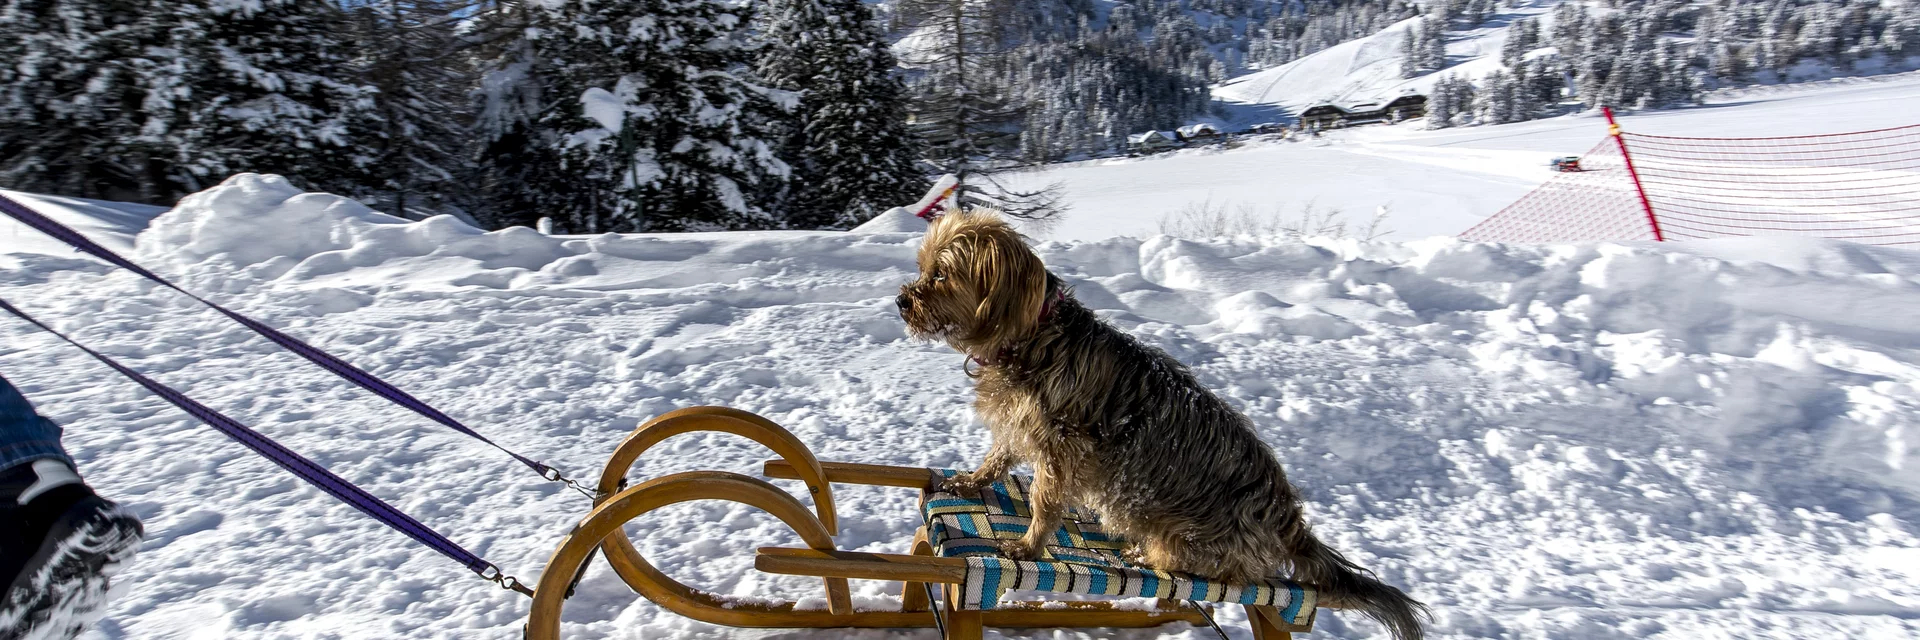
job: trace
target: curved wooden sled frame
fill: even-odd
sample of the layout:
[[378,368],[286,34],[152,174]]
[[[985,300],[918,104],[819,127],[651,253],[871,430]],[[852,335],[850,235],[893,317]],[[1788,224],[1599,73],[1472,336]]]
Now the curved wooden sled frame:
[[[638,427],[618,447],[601,474],[595,508],[560,542],[537,584],[525,635],[530,640],[559,640],[561,610],[575,578],[596,551],[603,551],[618,576],[640,595],[675,613],[711,624],[760,628],[920,628],[937,626],[923,585],[936,585],[943,594],[942,618],[948,639],[979,639],[983,627],[1149,627],[1177,621],[1206,624],[1201,612],[1189,605],[1167,602],[1152,610],[1117,609],[1111,601],[1010,602],[990,611],[965,611],[952,606],[966,575],[964,559],[935,557],[924,527],[917,532],[910,555],[836,551],[832,538],[838,531],[831,482],[923,489],[934,477],[927,469],[822,462],[792,433],[756,414],[726,407],[692,407],[664,414]],[[794,602],[744,602],[728,600],[677,582],[650,564],[626,536],[623,525],[661,507],[694,500],[727,500],[751,506],[778,518],[802,538],[807,548],[760,548],[754,566],[768,573],[822,577],[828,602],[825,609],[799,609]],[[767,477],[803,481],[814,504],[812,511],[787,492],[763,480],[724,471],[692,471],[673,474],[628,487],[624,478],[644,452],[672,436],[696,432],[726,432],[753,440],[780,457],[765,464]],[[855,611],[851,605],[849,579],[902,581],[902,608],[895,611]],[[1291,631],[1310,631],[1311,619],[1299,626],[1284,624],[1270,607],[1247,607],[1247,617],[1260,640],[1289,638]]]

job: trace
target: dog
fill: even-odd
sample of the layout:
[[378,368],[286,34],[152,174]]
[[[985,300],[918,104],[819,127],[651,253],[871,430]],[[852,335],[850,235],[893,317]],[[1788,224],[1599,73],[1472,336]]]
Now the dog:
[[1258,437],[1251,421],[1202,385],[1181,362],[1103,322],[1079,302],[997,211],[952,212],[934,220],[917,254],[919,277],[903,287],[896,301],[911,334],[918,338],[945,342],[970,358],[976,385],[975,411],[990,428],[991,446],[978,470],[948,479],[947,490],[976,489],[1005,475],[1019,462],[1032,465],[1032,524],[1022,539],[1002,541],[1004,554],[1017,559],[1035,559],[1072,504],[1088,504],[1100,514],[1104,526],[1131,541],[1128,557],[1150,567],[1241,583],[1270,578],[1289,566],[1294,580],[1310,585],[1343,607],[1361,609],[1401,640],[1421,639],[1427,608],[1316,539],[1305,520],[1302,502],[1272,450]]

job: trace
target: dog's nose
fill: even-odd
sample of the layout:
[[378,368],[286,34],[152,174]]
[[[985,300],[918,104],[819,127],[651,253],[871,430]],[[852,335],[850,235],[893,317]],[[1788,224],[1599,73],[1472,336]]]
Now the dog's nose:
[[896,303],[900,310],[905,311],[910,309],[912,305],[912,299],[907,294],[903,293],[896,298]]

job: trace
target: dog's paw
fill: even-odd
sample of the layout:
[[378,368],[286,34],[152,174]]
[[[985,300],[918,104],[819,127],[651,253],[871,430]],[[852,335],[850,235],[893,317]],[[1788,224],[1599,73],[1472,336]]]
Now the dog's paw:
[[1040,546],[1030,546],[1021,540],[1014,540],[1001,540],[998,544],[1002,555],[1015,560],[1034,560],[1040,558]]
[[948,478],[940,484],[939,490],[948,493],[973,492],[988,484],[987,480],[981,479],[976,473],[966,473]]

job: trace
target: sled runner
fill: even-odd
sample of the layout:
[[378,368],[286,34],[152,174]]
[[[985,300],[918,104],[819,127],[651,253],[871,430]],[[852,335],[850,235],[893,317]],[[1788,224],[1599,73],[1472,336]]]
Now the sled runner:
[[[1176,621],[1205,626],[1212,622],[1195,601],[1242,605],[1256,639],[1280,639],[1311,630],[1317,607],[1329,607],[1310,588],[1283,580],[1241,585],[1138,567],[1120,557],[1126,542],[1101,530],[1095,514],[1075,508],[1039,561],[1015,561],[1000,554],[997,540],[1021,537],[1029,521],[1024,478],[1010,476],[976,492],[948,493],[936,488],[953,470],[821,462],[791,433],[759,415],[724,407],[697,407],[670,412],[641,425],[618,446],[600,476],[595,507],[556,548],[537,586],[525,636],[531,640],[558,640],[563,603],[589,560],[600,550],[622,580],[642,596],[680,615],[714,624],[741,627],[938,627],[948,639],[979,639],[984,627],[1037,628],[1149,627]],[[824,604],[731,600],[686,586],[663,574],[641,556],[622,528],[659,507],[692,500],[727,500],[753,506],[783,521],[804,540],[806,548],[759,548],[754,567],[766,573],[820,577],[825,591]],[[764,480],[722,471],[686,471],[628,486],[624,476],[646,450],[674,435],[706,431],[735,434],[762,444],[778,456],[763,467],[766,477],[803,481],[814,508]],[[832,489],[835,483],[919,489],[923,522],[911,544],[911,555],[838,551],[832,538],[839,530]],[[848,579],[901,582],[898,610],[856,610],[850,596]],[[1002,601],[1003,593],[1010,590],[1134,597],[1134,601]],[[1152,606],[1129,606],[1151,597]]]

